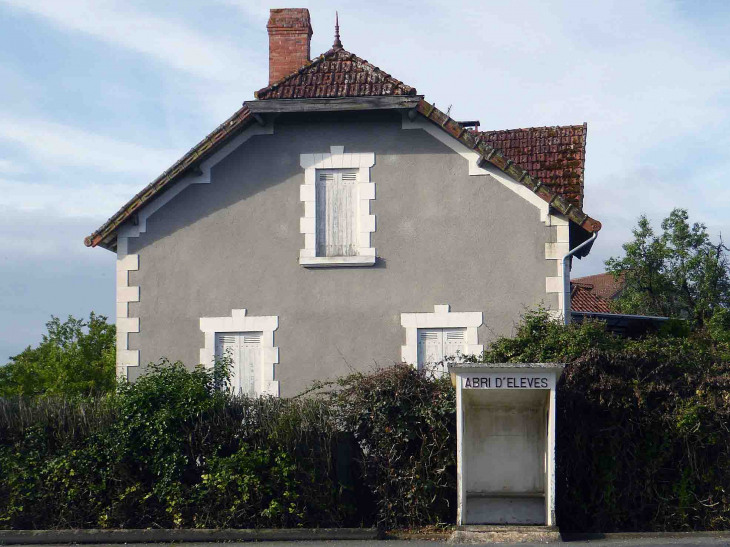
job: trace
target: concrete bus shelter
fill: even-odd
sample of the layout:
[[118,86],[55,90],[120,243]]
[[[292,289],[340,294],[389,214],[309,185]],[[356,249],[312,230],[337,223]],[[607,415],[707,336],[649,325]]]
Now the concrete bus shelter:
[[507,363],[503,364],[456,364],[448,368],[456,389],[457,411],[457,522],[458,526],[475,525],[525,525],[555,527],[555,425],[556,383],[563,371],[563,364],[533,364]]

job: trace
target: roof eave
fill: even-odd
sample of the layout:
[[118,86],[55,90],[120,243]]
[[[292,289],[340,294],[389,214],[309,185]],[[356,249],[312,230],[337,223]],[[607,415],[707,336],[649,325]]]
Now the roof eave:
[[112,251],[116,246],[116,231],[138,211],[157,195],[171,186],[180,179],[182,175],[194,169],[205,159],[217,150],[232,137],[257,120],[245,105],[208,135],[174,164],[130,200],[105,223],[84,240],[84,244],[88,247],[101,247]]

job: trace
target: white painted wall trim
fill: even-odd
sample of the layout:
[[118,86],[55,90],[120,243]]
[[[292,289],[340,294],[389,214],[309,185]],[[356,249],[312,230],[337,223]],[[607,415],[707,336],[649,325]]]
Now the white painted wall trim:
[[204,333],[205,345],[200,351],[200,363],[207,367],[212,367],[215,357],[215,341],[216,333],[241,332],[262,332],[262,356],[260,369],[257,373],[255,385],[257,395],[270,395],[278,397],[280,393],[279,381],[275,380],[275,365],[279,363],[279,348],[274,346],[274,332],[278,329],[279,323],[278,316],[247,316],[247,309],[233,309],[230,317],[206,317],[200,318],[200,330]]
[[419,117],[413,122],[404,114],[403,118],[402,129],[422,129],[460,155],[469,162],[469,176],[489,175],[506,187],[536,207],[540,210],[540,220],[549,226],[549,205],[533,192],[521,184],[513,180],[496,167],[490,164],[481,167],[476,163],[480,155],[466,146],[427,120]]
[[128,376],[128,368],[139,366],[140,360],[140,350],[129,350],[128,345],[129,339],[128,334],[141,332],[139,318],[129,318],[129,302],[140,302],[140,287],[129,285],[129,272],[139,270],[139,256],[135,254],[128,254],[128,237],[117,237],[116,286],[116,373],[118,378],[126,380]]
[[469,162],[469,175],[473,176],[484,175],[489,175],[506,187],[539,209],[540,213],[540,220],[547,226],[557,226],[557,238],[555,242],[545,243],[545,259],[555,261],[555,276],[546,276],[546,294],[558,293],[558,310],[549,311],[556,318],[562,318],[563,305],[563,277],[561,259],[569,250],[569,222],[564,215],[550,214],[550,209],[548,203],[524,186],[516,182],[492,165],[488,164],[480,168],[477,163],[479,154],[466,146],[427,120],[419,118],[412,122],[404,113],[403,118],[402,129],[422,129],[463,157]]
[[418,329],[425,328],[466,328],[466,335],[465,354],[481,354],[484,350],[483,345],[478,344],[478,328],[483,322],[483,312],[450,312],[450,305],[434,305],[434,313],[401,313],[401,324],[406,330],[406,345],[401,347],[401,361],[417,367],[418,361]]
[[[376,249],[371,246],[371,234],[376,231],[376,220],[375,215],[370,214],[370,201],[375,199],[375,184],[371,182],[370,170],[375,163],[375,153],[344,153],[344,146],[330,146],[330,153],[300,154],[300,165],[305,171],[305,182],[300,187],[300,200],[305,204],[304,217],[300,217],[300,233],[304,234],[304,248],[300,249],[299,263],[306,267],[355,266],[371,266],[375,264]],[[358,190],[359,252],[357,257],[316,257],[316,173],[317,169],[358,169]]]
[[565,216],[553,214],[548,216],[546,224],[556,227],[557,233],[556,242],[545,243],[545,259],[553,262],[555,275],[546,277],[546,294],[558,294],[558,310],[550,310],[550,314],[556,319],[562,320],[563,316],[564,303],[562,257],[569,252],[569,222]]
[[139,237],[140,233],[145,233],[147,228],[147,219],[185,189],[192,184],[206,184],[211,183],[211,169],[251,138],[258,135],[272,135],[274,131],[273,122],[269,122],[265,127],[255,124],[248,128],[199,165],[203,175],[188,175],[151,201],[137,213],[138,222],[136,226],[128,223],[120,228],[118,237]]
[[189,175],[155,198],[138,212],[136,226],[129,222],[120,228],[117,239],[117,347],[116,368],[118,377],[127,379],[129,366],[139,366],[140,358],[139,350],[128,350],[128,332],[140,332],[139,318],[128,318],[128,302],[140,302],[140,288],[128,286],[128,272],[139,268],[139,255],[128,255],[128,239],[146,232],[148,218],[160,209],[191,184],[206,184],[211,182],[211,169],[240,146],[252,137],[258,135],[271,135],[274,131],[272,122],[263,127],[255,123],[234,138],[199,166],[202,172],[201,176]]

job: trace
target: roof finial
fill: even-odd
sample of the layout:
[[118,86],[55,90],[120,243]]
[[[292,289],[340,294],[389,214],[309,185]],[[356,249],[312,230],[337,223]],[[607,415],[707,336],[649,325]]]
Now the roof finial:
[[335,34],[335,38],[333,46],[333,48],[339,48],[339,49],[343,48],[340,38],[339,29],[338,13],[336,10],[336,17]]

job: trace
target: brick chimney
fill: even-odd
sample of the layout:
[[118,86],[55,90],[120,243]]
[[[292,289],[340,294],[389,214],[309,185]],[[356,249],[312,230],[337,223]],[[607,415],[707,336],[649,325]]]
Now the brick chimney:
[[310,41],[313,33],[310,22],[310,15],[307,8],[286,8],[284,9],[270,9],[270,18],[267,25],[269,37],[269,85],[299,69],[310,60]]

